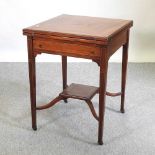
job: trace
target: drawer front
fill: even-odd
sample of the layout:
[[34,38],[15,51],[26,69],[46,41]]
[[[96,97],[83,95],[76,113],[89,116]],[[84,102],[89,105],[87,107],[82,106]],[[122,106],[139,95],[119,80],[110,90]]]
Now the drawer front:
[[33,47],[34,51],[38,51],[48,53],[62,55],[77,57],[90,58],[98,58],[100,54],[100,48],[98,46],[85,44],[80,44],[63,41],[55,40],[47,40],[39,38],[40,39],[34,39],[33,42]]

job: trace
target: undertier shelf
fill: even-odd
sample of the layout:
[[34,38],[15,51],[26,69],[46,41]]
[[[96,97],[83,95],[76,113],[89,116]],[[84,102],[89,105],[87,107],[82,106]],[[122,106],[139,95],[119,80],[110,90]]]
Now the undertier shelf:
[[94,86],[85,85],[81,84],[77,84],[73,83],[70,85],[65,89],[64,89],[62,93],[60,93],[60,97],[61,96],[64,98],[73,98],[83,100],[91,100],[94,96],[95,95],[98,93],[99,88]]

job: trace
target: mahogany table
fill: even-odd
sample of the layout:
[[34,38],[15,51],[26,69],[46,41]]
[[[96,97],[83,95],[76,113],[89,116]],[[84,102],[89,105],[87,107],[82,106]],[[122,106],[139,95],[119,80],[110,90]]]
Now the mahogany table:
[[[129,20],[113,19],[90,17],[82,16],[62,15],[30,27],[23,29],[23,34],[27,35],[28,51],[29,72],[30,88],[31,103],[32,123],[32,128],[37,131],[36,118],[36,111],[48,108],[59,102],[57,101],[63,100],[67,103],[67,98],[73,98],[83,100],[87,103],[94,117],[98,122],[98,142],[101,146],[103,143],[102,139],[103,135],[104,118],[105,110],[105,101],[106,95],[112,96],[116,96],[121,95],[121,106],[120,110],[123,114],[124,112],[125,86],[126,82],[127,63],[128,55],[129,31],[133,24],[133,21]],[[36,106],[36,86],[35,63],[35,57],[40,53],[44,53],[60,55],[62,56],[62,67],[63,87],[63,91],[53,100],[49,103],[42,106]],[[77,84],[73,83],[68,86],[67,83],[67,56],[90,59],[97,63],[100,68],[99,87]],[[122,73],[121,92],[115,93],[106,92],[107,78],[108,62],[109,58],[123,45],[122,64]],[[93,106],[91,100],[97,92],[99,95],[99,115],[97,115]]]

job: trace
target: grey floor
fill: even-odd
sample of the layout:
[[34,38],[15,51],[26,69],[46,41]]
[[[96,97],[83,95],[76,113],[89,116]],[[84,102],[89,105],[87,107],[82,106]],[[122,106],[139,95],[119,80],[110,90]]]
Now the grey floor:
[[[92,116],[86,104],[82,101],[70,99],[68,104],[61,102],[50,109],[37,112],[38,127],[38,131],[32,131],[31,126],[30,104],[29,97],[28,68],[26,63],[0,63],[0,155],[101,155],[105,154],[118,155],[155,155],[155,64],[129,64],[128,69],[128,74],[126,96],[126,113],[122,115],[119,111],[120,101],[120,97],[111,98],[107,96],[106,103],[104,137],[104,145],[102,146],[97,145],[97,129],[98,125],[96,120]],[[58,94],[62,90],[61,81],[61,67],[60,63],[37,63],[37,104],[40,105],[48,102]],[[68,83],[80,83],[98,86],[98,77],[99,67],[94,63],[69,63],[68,70]],[[114,63],[109,65],[108,78],[108,91],[120,91],[120,73],[121,64]],[[93,102],[96,110],[98,111],[98,95],[93,98]]]

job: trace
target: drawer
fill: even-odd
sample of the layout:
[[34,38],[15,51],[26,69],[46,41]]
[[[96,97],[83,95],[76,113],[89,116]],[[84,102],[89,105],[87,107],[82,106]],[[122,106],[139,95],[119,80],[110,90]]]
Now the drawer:
[[90,58],[98,58],[100,54],[100,47],[93,44],[83,44],[65,41],[61,41],[53,39],[47,40],[41,38],[37,39],[39,38],[33,40],[33,49],[34,51],[38,51],[48,53],[62,55],[77,57]]

